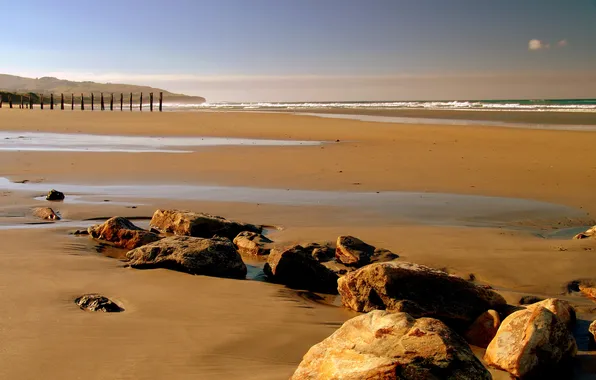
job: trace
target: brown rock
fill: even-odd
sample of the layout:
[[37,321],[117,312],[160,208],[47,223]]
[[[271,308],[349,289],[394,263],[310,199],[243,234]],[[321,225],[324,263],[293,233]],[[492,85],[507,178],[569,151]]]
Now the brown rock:
[[407,300],[416,304],[425,312],[415,317],[424,316],[437,318],[454,325],[467,327],[481,314],[486,310],[498,308],[506,304],[504,298],[494,291],[477,286],[470,282],[458,277],[424,266],[411,263],[395,261],[391,262],[371,264],[340,278],[338,282],[338,289],[341,296],[343,305],[359,312],[366,312],[376,309],[385,309],[393,311],[401,311],[402,301]]
[[583,279],[579,280],[574,280],[567,284],[567,292],[580,292],[585,296],[595,301],[596,301],[596,281],[591,279]]
[[594,321],[590,324],[589,328],[589,331],[591,335],[591,337],[592,343],[596,342],[596,321]]
[[291,287],[332,294],[337,294],[337,275],[317,261],[312,256],[311,252],[298,245],[285,249],[272,249],[264,268],[264,272],[268,278],[275,282],[283,284]]
[[575,235],[573,239],[579,239],[596,238],[596,226],[593,227],[582,233]]
[[157,210],[151,219],[150,226],[164,233],[172,233],[176,235],[209,238],[216,236],[225,237],[229,239],[234,239],[240,232],[247,231],[258,233],[262,232],[260,227],[253,225],[231,221],[222,217],[201,213],[173,210]]
[[102,224],[96,225],[88,228],[89,235],[95,239],[109,242],[118,248],[133,249],[159,240],[159,236],[151,232],[143,230],[135,225],[127,219],[122,217],[112,217]]
[[87,294],[75,299],[75,303],[83,310],[91,311],[96,312],[96,311],[105,312],[121,312],[125,310],[111,300],[106,297],[102,296],[98,294]]
[[359,239],[351,236],[341,236],[337,238],[336,251],[336,257],[337,261],[346,265],[360,267],[369,264],[371,260],[370,260],[375,250],[375,247],[363,242]]
[[33,215],[41,219],[48,220],[61,220],[60,216],[56,214],[52,208],[46,207],[42,207],[40,208],[35,208],[33,211]]
[[316,380],[331,379],[354,380],[366,379],[407,380],[431,379],[462,380],[491,379],[490,374],[476,358],[465,341],[440,321],[428,318],[414,319],[406,313],[389,313],[385,311],[374,311],[349,320],[331,336],[311,348],[306,354],[292,377],[293,380]]
[[557,378],[566,378],[558,374],[554,377],[555,373],[565,368],[565,363],[577,353],[577,347],[574,339],[564,323],[554,314],[549,310],[543,307],[535,307],[513,313],[503,321],[495,337],[487,348],[484,359],[489,365],[508,372],[516,377]]
[[61,192],[54,189],[53,189],[49,191],[46,197],[46,200],[51,201],[61,201],[65,199],[65,195]]
[[226,238],[214,238],[210,239],[181,236],[174,236],[131,250],[126,255],[131,267],[140,269],[149,268],[165,268],[198,275],[233,278],[246,278],[247,268],[232,242]]
[[496,334],[501,322],[499,314],[494,310],[488,310],[477,318],[472,324],[466,332],[464,336],[468,343],[482,348],[486,348]]
[[311,252],[312,256],[318,261],[322,263],[330,261],[335,258],[335,249],[331,243],[310,243],[302,246],[307,250]]
[[239,253],[243,254],[256,256],[267,255],[270,253],[271,248],[270,244],[274,242],[262,235],[254,232],[247,231],[243,231],[234,238],[233,242],[237,249]]
[[550,298],[527,306],[527,309],[532,309],[538,307],[543,307],[547,309],[556,315],[568,328],[572,328],[576,321],[576,315],[575,311],[571,305],[566,301],[554,298]]

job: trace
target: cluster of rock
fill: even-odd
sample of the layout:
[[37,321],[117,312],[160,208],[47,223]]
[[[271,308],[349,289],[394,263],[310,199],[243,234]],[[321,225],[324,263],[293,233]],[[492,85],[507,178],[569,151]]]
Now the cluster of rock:
[[578,352],[575,340],[570,330],[576,320],[573,308],[564,300],[550,299],[517,307],[508,305],[503,297],[489,287],[477,285],[471,281],[421,265],[396,260],[397,255],[383,249],[378,249],[352,236],[340,236],[335,245],[314,243],[280,248],[262,234],[261,227],[206,214],[172,210],[157,210],[150,222],[151,231],[145,231],[123,218],[114,217],[101,225],[88,228],[91,236],[129,250],[126,256],[132,268],[166,268],[193,274],[233,278],[245,278],[247,271],[242,256],[266,257],[264,272],[269,280],[292,287],[331,294],[339,293],[343,306],[364,314],[350,320],[328,338],[311,348],[294,374],[292,379],[351,379],[374,378],[399,379],[490,379],[490,373],[472,353],[469,344],[487,349],[483,360],[489,365],[508,372],[516,378],[539,377],[561,368]]

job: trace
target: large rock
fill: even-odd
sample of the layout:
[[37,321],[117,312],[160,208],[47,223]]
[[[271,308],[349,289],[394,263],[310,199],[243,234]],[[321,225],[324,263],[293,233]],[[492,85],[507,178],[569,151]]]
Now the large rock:
[[292,287],[333,294],[337,294],[337,275],[333,272],[314,259],[311,252],[299,245],[297,245],[284,249],[273,249],[268,258],[264,268],[264,272],[272,281]]
[[233,278],[246,278],[247,268],[230,239],[217,237],[211,239],[182,236],[174,236],[165,238],[159,241],[139,247],[128,252],[127,257],[132,268],[164,268],[186,272],[191,274]]
[[122,217],[112,217],[102,224],[96,225],[88,228],[88,232],[90,236],[96,239],[106,241],[112,243],[115,247],[129,249],[129,250],[147,244],[154,242],[160,239],[158,235],[140,228],[135,225],[127,219]]
[[596,226],[594,226],[582,233],[580,233],[574,236],[574,239],[579,239],[596,238]]
[[592,343],[596,342],[596,320],[589,325],[589,332],[591,335],[591,339]]
[[501,323],[500,315],[494,310],[488,310],[479,316],[472,324],[466,332],[464,336],[468,343],[485,349],[495,336]]
[[495,337],[487,348],[484,359],[489,365],[508,372],[516,377],[557,378],[566,378],[561,376],[548,377],[565,367],[565,363],[577,353],[576,342],[565,324],[551,311],[543,307],[535,307],[515,312],[507,317],[502,323]]
[[271,248],[270,244],[274,242],[262,235],[258,233],[247,231],[243,231],[234,238],[233,242],[237,249],[239,253],[247,255],[257,256],[268,255],[270,252]]
[[332,335],[309,350],[292,377],[293,380],[315,380],[336,379],[349,380],[372,379],[410,379],[414,380],[429,379],[464,380],[491,379],[490,374],[474,355],[464,340],[439,320],[427,318],[415,319],[405,313],[391,313],[384,311],[374,311],[349,320]]
[[151,227],[165,233],[172,233],[176,235],[209,238],[216,236],[226,237],[231,240],[235,238],[240,232],[247,231],[259,233],[263,230],[259,226],[232,221],[219,216],[210,215],[205,213],[197,213],[185,211],[171,210],[157,210],[154,214],[150,222]]
[[54,189],[51,189],[46,196],[46,200],[51,201],[61,201],[65,199],[65,195],[61,192]]
[[419,314],[414,313],[415,317],[425,316],[437,318],[458,327],[467,327],[482,313],[490,309],[498,309],[506,304],[504,298],[492,290],[477,286],[470,282],[458,277],[420,265],[411,263],[394,261],[390,262],[372,264],[347,274],[338,280],[338,289],[344,305],[359,312],[366,312],[376,309],[385,309],[393,311],[401,311],[405,301],[409,301],[409,308],[413,302],[420,310]]
[[568,328],[572,328],[576,321],[576,314],[574,308],[567,301],[554,298],[550,298],[527,306],[527,309],[532,309],[538,307],[543,307],[547,309],[556,315]]
[[375,247],[368,244],[359,239],[352,236],[339,236],[336,245],[336,258],[338,262],[346,265],[360,267],[369,264],[372,256],[375,250]]
[[35,208],[33,211],[33,215],[41,219],[48,220],[59,220],[61,219],[59,215],[55,213],[53,209],[48,207],[43,207],[39,208]]
[[75,303],[83,310],[97,312],[121,312],[125,310],[114,302],[108,298],[104,296],[97,294],[87,294],[82,296],[75,299]]

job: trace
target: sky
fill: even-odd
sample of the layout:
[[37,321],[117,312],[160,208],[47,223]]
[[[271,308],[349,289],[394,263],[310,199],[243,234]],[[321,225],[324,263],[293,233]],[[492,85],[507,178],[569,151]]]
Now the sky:
[[63,79],[150,85],[181,93],[204,96],[208,102],[408,100],[547,98],[596,98],[596,0],[212,0],[104,0],[100,1],[42,0],[0,0],[0,22],[3,32],[0,41],[0,73],[32,77],[53,76]]

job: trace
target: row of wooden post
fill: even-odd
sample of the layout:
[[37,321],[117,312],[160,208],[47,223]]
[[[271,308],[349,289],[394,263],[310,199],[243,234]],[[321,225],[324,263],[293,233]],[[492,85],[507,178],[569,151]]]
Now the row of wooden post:
[[[33,100],[31,96],[28,96],[28,103],[24,102],[26,96],[20,95],[20,101],[19,108],[26,108],[33,109]],[[162,112],[163,108],[163,92],[159,92],[159,112]],[[149,93],[150,101],[149,103],[150,111],[153,112],[154,104],[154,98],[153,93]],[[61,110],[65,110],[65,99],[64,94],[61,94],[60,105]],[[101,93],[100,108],[103,112],[105,109],[104,94]],[[53,110],[55,105],[54,98],[54,94],[50,94],[50,109]],[[110,111],[113,111],[114,107],[114,95],[112,92],[110,100]],[[131,112],[133,109],[133,93],[130,93],[129,107]],[[121,92],[120,99],[120,109],[122,112],[124,105],[124,96]],[[139,108],[141,112],[143,108],[143,92],[140,96]],[[81,94],[81,110],[85,110],[84,94]],[[44,110],[44,96],[40,94],[40,108]],[[74,98],[74,94],[71,94],[71,110],[74,110],[75,105]],[[13,108],[12,96],[10,94],[8,97],[9,108]],[[94,110],[94,94],[91,92],[91,110]],[[0,108],[2,108],[3,100],[0,95]]]

